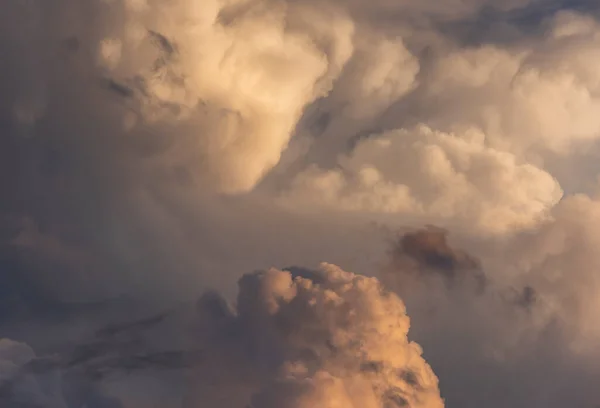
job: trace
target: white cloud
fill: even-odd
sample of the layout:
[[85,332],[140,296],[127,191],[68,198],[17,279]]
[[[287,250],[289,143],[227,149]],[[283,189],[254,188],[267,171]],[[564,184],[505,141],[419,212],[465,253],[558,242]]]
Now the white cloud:
[[425,101],[430,101],[434,109],[430,115],[425,114],[429,122],[451,127],[478,126],[486,132],[493,146],[521,154],[530,150],[540,151],[549,150],[566,154],[579,143],[598,139],[600,123],[597,117],[599,80],[596,71],[589,69],[597,64],[599,32],[598,25],[591,18],[570,13],[559,13],[552,21],[545,36],[511,46],[487,45],[451,51],[437,61],[431,75],[425,83]]
[[460,219],[492,232],[502,232],[535,225],[562,196],[560,187],[550,174],[528,163],[520,163],[514,155],[485,146],[485,135],[473,128],[460,136],[436,131],[424,126],[413,129],[392,131],[361,140],[350,154],[339,159],[339,169],[323,170],[313,167],[298,176],[284,200],[292,205],[325,205],[344,211],[358,211],[424,215],[432,219]]

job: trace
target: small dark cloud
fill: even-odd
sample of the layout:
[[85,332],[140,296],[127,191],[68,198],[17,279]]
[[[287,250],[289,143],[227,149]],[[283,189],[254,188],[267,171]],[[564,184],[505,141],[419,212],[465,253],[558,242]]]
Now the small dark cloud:
[[501,287],[489,276],[485,272],[480,260],[464,251],[453,247],[448,240],[448,231],[434,226],[427,227],[408,232],[396,238],[392,243],[390,252],[391,260],[391,267],[388,272],[392,278],[408,276],[419,279],[426,279],[434,277],[442,278],[448,289],[467,288],[477,294],[484,294],[496,296],[510,309],[517,308],[525,310],[532,310],[538,302],[539,298],[537,290],[532,285],[526,285],[522,287]]
[[407,370],[402,370],[399,375],[400,378],[406,383],[410,386],[416,388],[420,387],[420,383],[419,379],[418,374],[413,371]]
[[200,350],[169,350],[163,351],[149,352],[123,356],[110,357],[96,363],[87,365],[83,367],[84,371],[88,375],[96,379],[108,375],[128,374],[136,371],[157,370],[175,370],[190,369],[197,366],[203,362],[204,353]]
[[525,309],[530,309],[537,303],[538,297],[537,291],[531,286],[528,285],[523,288],[517,292],[513,299],[514,304]]
[[362,372],[371,373],[376,373],[382,370],[384,366],[383,362],[379,361],[369,361],[361,364],[360,369]]
[[102,329],[97,332],[97,336],[102,337],[106,337],[111,336],[125,332],[130,332],[139,330],[143,330],[154,326],[164,321],[169,314],[168,312],[137,321],[133,322],[123,323],[110,325]]
[[167,37],[160,33],[152,30],[147,30],[150,36],[153,41],[167,56],[170,56],[177,52],[177,48]]
[[484,291],[489,281],[483,272],[479,260],[464,251],[452,247],[448,241],[448,232],[440,228],[429,226],[422,229],[406,233],[394,241],[391,250],[393,273],[411,273],[422,277],[433,276],[441,276],[449,287],[454,286],[457,282],[469,279],[475,282],[478,291]]
[[110,92],[121,97],[126,98],[130,98],[134,96],[134,91],[131,87],[112,79],[108,78],[103,81],[103,87]]

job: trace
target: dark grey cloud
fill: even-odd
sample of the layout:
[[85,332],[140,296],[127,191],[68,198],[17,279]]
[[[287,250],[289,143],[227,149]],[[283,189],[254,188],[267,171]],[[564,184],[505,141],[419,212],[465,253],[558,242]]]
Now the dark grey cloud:
[[392,267],[391,274],[421,274],[426,276],[431,274],[441,276],[445,283],[450,286],[457,284],[468,285],[464,280],[470,280],[476,291],[484,291],[488,283],[488,279],[482,270],[480,261],[465,252],[451,247],[448,242],[446,230],[430,226],[428,228],[406,233],[399,237],[390,250]]

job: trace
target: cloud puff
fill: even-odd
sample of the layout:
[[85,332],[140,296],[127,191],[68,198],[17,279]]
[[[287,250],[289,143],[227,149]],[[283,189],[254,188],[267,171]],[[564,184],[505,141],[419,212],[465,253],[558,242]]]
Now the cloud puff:
[[428,116],[427,123],[432,124],[436,123],[445,128],[472,126],[480,127],[490,140],[491,146],[521,154],[525,151],[541,151],[548,150],[565,154],[587,142],[599,138],[596,111],[598,103],[598,76],[588,68],[597,62],[597,45],[599,29],[597,22],[589,16],[568,12],[560,12],[547,21],[543,35],[520,43],[505,45],[486,44],[442,52],[424,83],[424,113]]
[[489,280],[483,271],[479,260],[466,252],[452,247],[448,241],[448,231],[430,226],[426,228],[408,232],[395,239],[389,254],[390,258],[390,266],[386,268],[385,279],[392,282],[393,287],[410,287],[417,281],[441,278],[444,284],[453,289],[457,286],[470,287],[476,292],[480,293],[486,290]]
[[[410,63],[401,64],[405,78],[414,78],[410,88],[390,100],[376,93],[378,103],[367,96],[348,98],[353,111],[368,114],[380,101],[383,107],[371,120],[359,120],[361,114],[349,115],[347,110],[332,107],[337,92],[344,94],[334,87],[329,97],[319,103],[319,116],[315,116],[315,125],[306,132],[315,134],[303,170],[295,175],[288,203],[298,202],[298,207],[312,206],[375,213],[403,213],[440,223],[444,219],[475,224],[479,229],[494,232],[507,232],[533,226],[559,201],[564,184],[570,189],[589,188],[593,166],[587,157],[595,156],[599,125],[596,120],[598,79],[588,68],[595,65],[598,24],[592,17],[571,12],[559,12],[544,21],[540,30],[543,35],[527,37],[518,42],[462,46],[451,39],[432,36],[426,46],[414,42],[414,37],[406,37],[411,56],[406,61],[416,60],[412,72]],[[360,87],[340,81],[337,85],[348,94]],[[367,69],[360,72],[366,78]]]
[[[224,378],[200,366],[201,379],[215,384],[223,392],[214,397],[226,402],[226,383],[238,376],[238,388],[247,390],[252,408],[325,406],[334,408],[355,404],[366,407],[442,407],[437,378],[421,356],[422,350],[417,344],[408,340],[407,335],[410,324],[403,303],[395,294],[385,291],[376,279],[348,273],[331,264],[322,264],[319,271],[311,271],[310,278],[303,277],[301,269],[294,270],[301,275],[293,276],[291,272],[274,269],[245,276],[240,280],[236,314],[224,312],[214,301],[201,303],[205,316],[213,316],[212,327],[220,321],[220,331],[207,332],[212,338],[208,343],[217,346],[217,352],[211,353],[226,373]],[[200,381],[196,400],[198,404],[211,404],[212,400],[206,400],[206,387]]]
[[[40,51],[11,50],[11,62],[17,65],[29,65],[27,72],[8,72],[19,77],[5,102],[12,104],[13,120],[23,131],[38,134],[44,131],[44,118],[55,113],[56,102],[60,100],[68,109],[77,106],[86,117],[104,121],[105,135],[116,143],[122,138],[163,151],[160,163],[172,166],[189,166],[194,175],[218,190],[233,192],[250,190],[279,160],[306,105],[328,92],[353,51],[353,22],[336,6],[316,8],[308,4],[229,2],[211,1],[198,6],[195,2],[184,0],[166,4],[159,2],[91,2],[87,8],[64,0],[45,16],[42,6],[12,7],[4,12],[7,34],[21,29],[7,20],[19,18],[32,23],[31,27],[12,41],[12,46],[21,47],[34,42]],[[41,21],[50,35],[33,26],[35,21]],[[76,95],[64,91],[64,85],[77,89]],[[54,119],[75,122],[79,121],[72,116]],[[61,136],[67,141],[77,136],[70,134]],[[46,65],[34,67],[33,60]]]
[[[179,136],[189,140],[175,152],[174,160],[180,161],[184,157],[201,164],[200,168],[209,173],[208,180],[216,184],[217,188],[230,192],[250,190],[278,161],[289,140],[305,105],[328,91],[352,51],[353,24],[340,12],[317,12],[311,7],[281,3],[268,6],[261,4],[221,4],[216,2],[210,7],[198,7],[191,2],[185,1],[176,4],[151,6],[144,12],[132,14],[128,26],[151,27],[174,49],[165,62],[149,60],[146,64],[156,68],[148,70],[136,49],[144,48],[136,37],[131,44],[126,44],[132,52],[125,54],[122,65],[136,65],[130,75],[142,80],[147,96],[142,96],[140,102],[158,113],[170,113],[162,107],[172,105],[181,111],[175,118],[185,117],[183,126],[178,128]],[[126,76],[129,70],[116,69],[112,75]],[[152,118],[156,114],[148,113],[143,118]],[[197,151],[189,157],[190,149]]]
[[330,170],[312,167],[297,176],[291,189],[285,198],[286,202],[330,206],[338,210],[425,215],[433,219],[455,219],[470,220],[483,230],[498,232],[535,225],[562,196],[561,187],[550,174],[528,163],[522,163],[512,154],[487,147],[484,142],[485,135],[474,129],[459,135],[435,131],[425,126],[409,130],[399,130],[372,136],[360,141],[349,155],[339,158],[338,167]]

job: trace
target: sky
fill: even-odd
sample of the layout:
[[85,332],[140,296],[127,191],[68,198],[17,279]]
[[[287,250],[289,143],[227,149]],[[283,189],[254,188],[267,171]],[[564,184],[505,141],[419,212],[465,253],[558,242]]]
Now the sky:
[[0,354],[0,406],[11,408],[524,408],[598,408],[600,364],[600,256],[600,71],[600,8],[593,0],[444,0],[167,0],[22,0],[0,4]]

